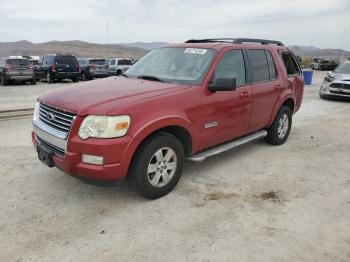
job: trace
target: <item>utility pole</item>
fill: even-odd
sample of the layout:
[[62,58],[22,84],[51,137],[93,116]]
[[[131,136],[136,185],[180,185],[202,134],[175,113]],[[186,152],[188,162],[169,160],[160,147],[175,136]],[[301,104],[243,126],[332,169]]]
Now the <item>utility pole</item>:
[[106,36],[107,50],[107,61],[109,58],[109,22],[107,18],[107,25],[105,26],[107,26],[106,30],[107,28],[106,32]]

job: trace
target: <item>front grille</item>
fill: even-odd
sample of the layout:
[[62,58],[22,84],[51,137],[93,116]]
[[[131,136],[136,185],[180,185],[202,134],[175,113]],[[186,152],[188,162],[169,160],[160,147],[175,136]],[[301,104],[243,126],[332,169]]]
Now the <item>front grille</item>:
[[330,87],[335,88],[350,90],[350,84],[336,83],[332,83],[330,86]]
[[68,112],[40,103],[39,112],[39,119],[47,125],[57,130],[66,134],[68,134],[71,128],[72,123],[75,117],[75,114]]

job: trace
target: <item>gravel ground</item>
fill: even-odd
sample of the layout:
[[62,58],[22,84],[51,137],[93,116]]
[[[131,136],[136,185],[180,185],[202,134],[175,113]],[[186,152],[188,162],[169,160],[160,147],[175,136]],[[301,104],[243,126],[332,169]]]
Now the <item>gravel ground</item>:
[[[350,122],[350,104],[346,102],[319,100],[317,92],[324,73],[316,72],[314,86],[305,88],[305,95],[302,109],[294,118],[294,124],[288,143],[279,147],[272,147],[260,141],[210,159],[201,164],[187,163],[181,181],[174,191],[165,197],[154,201],[148,201],[139,197],[122,181],[115,187],[103,188],[86,185],[56,169],[48,169],[38,161],[30,142],[31,118],[25,118],[18,120],[0,121],[0,261],[180,261],[350,261]],[[31,97],[36,96],[39,89],[32,93]]]

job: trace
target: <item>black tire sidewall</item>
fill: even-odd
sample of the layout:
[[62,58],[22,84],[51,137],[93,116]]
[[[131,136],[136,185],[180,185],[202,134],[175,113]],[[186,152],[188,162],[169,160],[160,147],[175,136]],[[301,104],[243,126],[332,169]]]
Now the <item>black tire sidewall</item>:
[[[292,124],[292,112],[290,108],[286,106],[282,106],[276,116],[274,121],[272,125],[268,130],[268,134],[266,138],[267,142],[273,145],[281,145],[285,143],[289,136],[291,130]],[[288,129],[286,134],[283,138],[279,138],[278,133],[279,122],[281,118],[285,113],[288,117],[289,121]]]
[[[184,160],[184,150],[182,145],[180,141],[175,137],[171,135],[165,134],[159,134],[152,137],[143,143],[136,153],[134,160],[132,164],[132,172],[131,176],[138,192],[143,196],[150,199],[155,199],[163,196],[169,193],[177,184],[181,176],[183,168]],[[147,171],[149,162],[156,151],[164,147],[168,147],[174,150],[177,158],[178,165],[175,173],[170,182],[166,185],[160,188],[153,187],[150,183],[147,176]]]

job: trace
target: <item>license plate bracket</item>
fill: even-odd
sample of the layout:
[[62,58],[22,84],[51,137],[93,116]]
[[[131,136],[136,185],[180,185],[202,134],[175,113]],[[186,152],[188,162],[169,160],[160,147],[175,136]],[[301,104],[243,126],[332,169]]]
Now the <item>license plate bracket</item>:
[[38,156],[39,160],[49,167],[54,167],[55,165],[53,159],[53,152],[44,147],[39,145],[37,149]]

